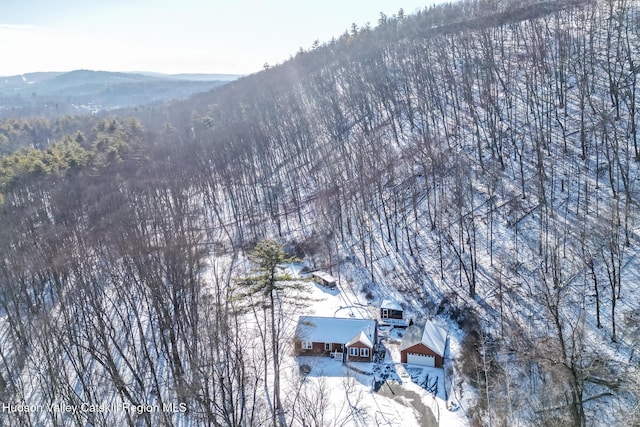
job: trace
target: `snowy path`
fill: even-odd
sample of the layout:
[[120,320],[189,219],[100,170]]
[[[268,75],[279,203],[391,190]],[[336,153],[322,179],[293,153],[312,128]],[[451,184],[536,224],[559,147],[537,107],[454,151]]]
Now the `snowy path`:
[[[381,395],[401,403],[408,408],[412,408],[417,421],[420,426],[427,427],[436,427],[439,425],[437,420],[431,410],[423,404],[420,396],[415,392],[407,389],[394,382],[385,382],[378,392]],[[377,424],[381,426],[385,424]]]

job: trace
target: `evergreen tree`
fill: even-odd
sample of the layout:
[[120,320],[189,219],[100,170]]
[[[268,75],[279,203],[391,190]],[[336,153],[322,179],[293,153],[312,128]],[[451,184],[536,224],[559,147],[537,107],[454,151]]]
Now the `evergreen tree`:
[[[273,240],[266,239],[258,243],[248,257],[255,265],[255,273],[242,280],[242,285],[248,289],[244,294],[251,301],[251,305],[254,310],[259,307],[263,309],[263,318],[269,322],[269,330],[267,331],[264,325],[259,325],[262,329],[261,334],[265,359],[265,371],[267,365],[266,358],[271,355],[273,369],[272,412],[272,424],[282,426],[286,425],[281,397],[280,384],[280,370],[281,344],[283,340],[285,321],[284,303],[293,301],[293,292],[304,289],[304,285],[284,271],[284,265],[298,260],[294,257],[289,257],[285,252],[283,245]],[[268,343],[272,349],[269,356],[267,347]],[[295,300],[300,300],[299,296],[295,296]]]

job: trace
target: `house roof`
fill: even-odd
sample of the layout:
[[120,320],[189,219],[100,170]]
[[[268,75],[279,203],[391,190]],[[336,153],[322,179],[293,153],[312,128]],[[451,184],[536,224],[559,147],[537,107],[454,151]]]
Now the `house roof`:
[[[338,318],[310,316],[300,316],[295,334],[302,340],[312,342],[319,342],[347,344],[354,340],[368,344],[362,339],[366,338],[370,347],[374,339],[374,335],[376,328],[376,321],[371,319]],[[364,334],[364,338],[360,336]]]
[[334,283],[338,280],[328,273],[321,271],[316,271],[311,273],[313,277],[314,276],[317,277],[329,283]]
[[398,311],[403,311],[403,309],[397,301],[389,299],[385,299],[382,303],[380,307],[383,309],[386,309]]
[[431,321],[427,321],[425,325],[422,327],[415,325],[410,326],[405,332],[400,349],[401,351],[418,344],[422,344],[430,349],[435,353],[443,357],[445,349],[447,335],[444,330]]
[[369,338],[363,331],[360,331],[357,336],[356,336],[350,341],[346,344],[346,347],[349,347],[357,343],[361,343],[368,347],[372,348],[373,346],[370,339]]

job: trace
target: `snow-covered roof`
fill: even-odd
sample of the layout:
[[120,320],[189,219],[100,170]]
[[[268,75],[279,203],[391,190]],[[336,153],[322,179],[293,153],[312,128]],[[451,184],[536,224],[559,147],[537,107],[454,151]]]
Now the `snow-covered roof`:
[[402,341],[400,348],[401,351],[420,343],[422,339],[422,335],[424,331],[420,326],[415,324],[408,327],[405,332]]
[[427,321],[423,328],[416,325],[411,326],[406,330],[400,349],[404,350],[415,345],[420,343],[424,345],[440,356],[444,356],[447,335],[444,330],[431,321]]
[[329,283],[334,283],[338,280],[328,273],[321,271],[316,271],[311,273],[313,277],[314,276],[317,277]]
[[373,346],[371,341],[368,336],[363,332],[365,331],[360,331],[357,336],[356,336],[350,341],[346,344],[347,348],[357,343],[361,343],[368,347],[372,348]]
[[346,344],[358,337],[357,343],[361,332],[367,338],[370,346],[373,341],[377,321],[370,319],[336,318],[332,317],[300,316],[295,334],[302,340],[312,342],[339,343]]
[[422,338],[422,343],[428,347],[440,356],[444,356],[447,335],[445,331],[441,328],[431,321],[427,321],[424,328],[424,332]]
[[386,299],[382,302],[381,307],[382,309],[386,309],[398,311],[403,311],[403,309],[397,301],[389,299]]

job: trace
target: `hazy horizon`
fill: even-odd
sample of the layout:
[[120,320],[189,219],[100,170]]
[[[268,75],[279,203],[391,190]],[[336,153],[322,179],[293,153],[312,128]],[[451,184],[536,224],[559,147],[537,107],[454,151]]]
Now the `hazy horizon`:
[[0,78],[19,77],[34,74],[48,73],[53,74],[63,74],[81,71],[115,73],[129,74],[154,75],[171,77],[176,76],[200,76],[198,75],[207,76],[220,76],[239,77],[244,75],[242,74],[220,73],[193,72],[177,73],[167,73],[145,70],[106,70],[83,68],[76,68],[78,69],[66,70],[49,70],[43,71],[39,70],[22,73],[7,75],[0,75]]
[[127,72],[138,70],[168,74],[229,74],[244,75],[260,71],[264,63],[276,64],[285,61],[301,47],[307,49],[317,40],[325,42],[339,36],[355,22],[360,27],[368,22],[375,27],[381,12],[391,17],[402,7],[407,15],[441,1],[427,0],[411,0],[391,1],[377,0],[346,2],[330,0],[321,4],[304,4],[289,0],[281,0],[267,4],[254,0],[244,2],[188,0],[178,3],[161,0],[114,0],[108,3],[90,0],[79,3],[67,0],[52,3],[45,0],[36,0],[27,4],[18,0],[7,0],[0,5],[0,53],[4,59],[0,67],[0,76],[4,77],[39,72],[66,72],[80,69]]

